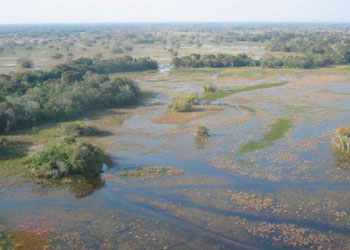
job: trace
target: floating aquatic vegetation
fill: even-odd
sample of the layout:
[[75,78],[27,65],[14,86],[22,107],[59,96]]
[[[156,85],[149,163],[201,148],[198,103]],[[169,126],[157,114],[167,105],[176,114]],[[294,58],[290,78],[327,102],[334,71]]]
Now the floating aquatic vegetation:
[[258,225],[251,226],[247,226],[247,231],[253,235],[265,239],[272,239],[274,242],[281,243],[288,245],[292,247],[306,247],[317,246],[317,249],[331,249],[333,245],[330,239],[324,234],[316,232],[306,228],[298,227],[293,224],[286,224],[288,223],[279,224],[263,222]]
[[[49,249],[49,245],[51,233],[47,231],[43,231],[33,232],[29,230],[23,229],[12,231],[9,235],[12,245],[14,249],[25,249],[29,250],[44,249]],[[13,248],[9,248],[7,249],[11,249]]]
[[172,168],[162,167],[144,167],[146,168],[142,168],[132,171],[126,171],[121,173],[121,176],[125,178],[155,178],[163,176],[175,176],[180,175],[184,172],[181,170],[177,170]]

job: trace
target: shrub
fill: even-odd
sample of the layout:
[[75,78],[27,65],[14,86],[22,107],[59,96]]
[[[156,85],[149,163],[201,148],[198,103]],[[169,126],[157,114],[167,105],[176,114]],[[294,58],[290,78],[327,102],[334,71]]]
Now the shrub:
[[33,134],[34,133],[38,133],[40,131],[39,127],[33,126],[32,129]]
[[21,58],[17,60],[17,64],[22,68],[32,68],[34,65],[33,61],[31,59],[25,58]]
[[204,87],[203,86],[204,92],[208,93],[212,93],[216,92],[217,88],[211,83],[207,83]]
[[185,100],[193,105],[198,105],[200,100],[198,96],[192,95],[188,96],[187,97],[186,95]]
[[63,56],[64,55],[58,52],[56,52],[50,56],[52,57],[50,58],[55,59],[61,59]]
[[112,51],[113,54],[122,54],[124,52],[122,48],[116,47],[117,48],[113,48]]
[[197,125],[195,132],[195,136],[198,137],[202,138],[206,138],[210,136],[209,131],[210,130],[206,127],[201,125]]
[[89,126],[83,121],[77,121],[75,122],[70,123],[66,125],[65,126],[65,130],[68,135],[73,136],[91,136],[96,135],[100,132],[97,128],[93,126]]
[[335,133],[335,146],[339,149],[343,150],[344,151],[350,151],[350,127],[341,127],[337,129]]
[[76,143],[76,136],[72,135],[73,136],[68,136],[63,138],[63,142],[69,145]]
[[75,143],[71,144],[64,143],[55,145],[47,150],[39,152],[29,158],[27,162],[33,175],[40,178],[52,179],[56,179],[73,175],[79,175],[88,177],[91,176],[96,176],[100,174],[102,170],[102,165],[105,159],[103,152],[98,148],[88,143]]
[[194,109],[193,108],[192,98],[188,98],[183,96],[179,96],[175,98],[174,97],[171,107],[171,109],[176,112],[190,112]]
[[103,58],[103,54],[100,52],[99,52],[95,54],[94,59],[99,60]]
[[133,51],[133,47],[128,45],[126,45],[125,47],[124,45],[124,50],[127,51]]
[[73,146],[70,156],[70,160],[72,167],[72,173],[79,174],[85,176],[95,176],[101,173],[102,169],[102,165],[104,160],[104,155],[102,150],[88,143],[80,143]]

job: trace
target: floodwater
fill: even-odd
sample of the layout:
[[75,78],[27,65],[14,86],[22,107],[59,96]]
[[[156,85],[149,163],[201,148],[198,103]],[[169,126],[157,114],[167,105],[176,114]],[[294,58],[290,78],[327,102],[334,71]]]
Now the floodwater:
[[[289,81],[286,77],[287,84],[273,88],[244,92],[221,99],[208,105],[213,110],[188,118],[186,113],[177,121],[173,119],[156,119],[167,114],[167,107],[177,92],[199,92],[203,84],[190,81],[176,83],[176,79],[165,83],[147,79],[141,80],[141,87],[153,93],[153,97],[149,98],[115,129],[110,137],[107,152],[112,156],[115,166],[105,167],[101,178],[93,180],[81,180],[61,186],[48,186],[31,183],[24,183],[10,187],[0,194],[0,213],[7,227],[12,232],[12,240],[18,244],[30,246],[34,249],[239,249],[350,249],[350,170],[337,166],[338,160],[331,147],[333,132],[336,128],[350,123],[349,106],[350,83],[315,83],[308,85]],[[179,175],[150,178],[123,178],[120,173],[149,167],[167,167],[184,171]],[[209,139],[201,142],[195,139],[193,133],[197,124],[208,126],[211,135]],[[280,124],[280,131],[274,131],[272,124]],[[217,87],[227,88],[231,85],[226,83]],[[160,74],[171,74],[167,71]]]

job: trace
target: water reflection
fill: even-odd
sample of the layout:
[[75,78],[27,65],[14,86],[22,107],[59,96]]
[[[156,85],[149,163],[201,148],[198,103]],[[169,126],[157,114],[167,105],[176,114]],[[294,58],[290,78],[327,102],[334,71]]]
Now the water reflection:
[[197,149],[203,149],[205,146],[209,141],[209,137],[195,137],[194,142],[195,145]]
[[100,177],[102,176],[88,178],[80,176],[74,176],[76,177],[65,178],[59,181],[51,182],[41,182],[33,191],[41,196],[46,196],[58,189],[64,188],[68,188],[69,193],[73,195],[73,196],[77,198],[81,198],[86,197],[103,188],[106,187],[106,182]]
[[334,149],[333,152],[333,159],[334,165],[336,168],[343,169],[350,169],[350,151],[345,151],[337,149]]

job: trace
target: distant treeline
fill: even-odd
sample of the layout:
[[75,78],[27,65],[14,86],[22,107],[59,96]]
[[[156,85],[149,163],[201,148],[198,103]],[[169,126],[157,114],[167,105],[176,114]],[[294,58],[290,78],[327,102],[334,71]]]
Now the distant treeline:
[[332,65],[349,64],[350,62],[350,51],[342,54],[337,53],[327,54],[314,54],[310,53],[298,56],[288,56],[278,57],[271,55],[264,55],[261,59],[257,60],[251,58],[245,54],[240,54],[236,56],[224,54],[212,55],[213,54],[205,55],[193,54],[190,56],[178,57],[174,57],[172,61],[172,65],[177,68],[198,68],[209,67],[213,68],[230,67],[252,67],[259,66],[267,68],[307,68],[324,67]]
[[41,122],[64,120],[78,116],[85,111],[103,108],[119,107],[123,105],[130,104],[134,102],[139,93],[139,89],[136,83],[131,80],[124,78],[111,79],[104,73],[150,70],[159,68],[157,62],[146,58],[134,59],[130,57],[124,57],[120,58],[100,61],[94,61],[88,58],[77,59],[71,63],[60,65],[50,71],[33,71],[21,73],[14,73],[7,75],[0,75],[0,132],[9,131],[16,129],[39,125]]
[[179,57],[174,57],[172,61],[172,65],[178,68],[183,67],[190,67],[194,68],[211,67],[215,68],[226,67],[240,67],[257,66],[261,65],[259,60],[255,60],[251,58],[245,54],[240,54],[236,56],[224,54],[212,55],[214,54],[204,55],[197,54],[193,54],[189,56]]

